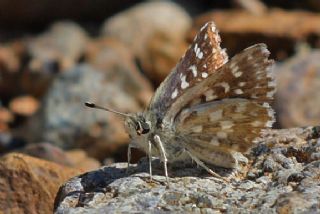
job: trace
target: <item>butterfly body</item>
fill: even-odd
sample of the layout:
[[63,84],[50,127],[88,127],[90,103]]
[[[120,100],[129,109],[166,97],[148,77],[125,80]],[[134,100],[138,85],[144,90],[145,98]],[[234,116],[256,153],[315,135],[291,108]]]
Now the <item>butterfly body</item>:
[[[131,139],[131,146],[142,150],[147,154],[151,152],[151,156],[157,157],[161,157],[161,153],[159,148],[154,141],[154,137],[157,136],[164,141],[163,146],[167,155],[168,162],[172,162],[184,160],[189,156],[184,155],[182,144],[183,146],[183,138],[178,135],[173,126],[160,122],[156,115],[152,114],[148,114],[148,112],[144,114],[142,113],[134,114],[130,117],[126,119],[125,124],[126,129]],[[149,130],[144,134],[140,134],[136,131],[139,129],[139,124],[146,123],[149,125]],[[151,151],[149,151],[149,144],[152,144]]]

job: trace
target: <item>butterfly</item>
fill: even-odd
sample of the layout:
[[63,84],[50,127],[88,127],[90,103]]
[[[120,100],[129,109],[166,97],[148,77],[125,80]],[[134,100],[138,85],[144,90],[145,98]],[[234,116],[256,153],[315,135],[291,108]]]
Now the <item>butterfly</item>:
[[190,158],[214,176],[221,177],[210,169],[207,164],[228,168],[235,168],[238,164],[234,156],[234,152],[245,152],[252,148],[256,139],[264,129],[271,128],[274,121],[274,112],[270,104],[273,99],[275,91],[275,83],[272,71],[274,61],[268,59],[270,53],[265,44],[257,44],[247,48],[229,60],[225,50],[220,47],[221,40],[217,28],[213,22],[209,22],[203,26],[186,52],[175,67],[157,89],[148,107],[142,113],[126,114],[98,106],[92,103],[86,103],[87,106],[115,112],[125,117],[125,127],[131,139],[128,150],[128,168],[130,162],[131,148],[135,147],[144,151],[149,157],[149,172],[152,179],[151,159],[155,156],[160,158],[164,165],[164,172],[168,182],[167,162],[183,161]]

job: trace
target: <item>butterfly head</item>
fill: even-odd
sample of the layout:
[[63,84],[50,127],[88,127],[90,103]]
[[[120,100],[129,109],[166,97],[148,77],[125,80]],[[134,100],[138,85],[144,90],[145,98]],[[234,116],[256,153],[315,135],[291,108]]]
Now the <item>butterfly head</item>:
[[90,102],[86,102],[85,104],[87,107],[99,109],[115,113],[120,115],[124,117],[125,119],[125,127],[127,131],[131,138],[135,138],[149,133],[151,128],[151,124],[148,120],[147,122],[145,118],[142,114],[127,114],[116,111],[108,108],[102,107]]
[[149,133],[151,128],[150,122],[145,119],[142,114],[135,114],[127,117],[125,121],[125,126],[127,131],[131,138],[140,137],[138,136],[144,135]]

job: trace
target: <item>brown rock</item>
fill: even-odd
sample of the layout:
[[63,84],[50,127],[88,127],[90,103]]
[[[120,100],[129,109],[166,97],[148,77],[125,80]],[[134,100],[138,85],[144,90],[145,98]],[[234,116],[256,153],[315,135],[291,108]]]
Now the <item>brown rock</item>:
[[14,120],[14,116],[8,109],[4,107],[0,107],[0,132],[8,131],[9,127],[9,123],[13,121]]
[[82,172],[79,170],[68,168],[57,164],[20,154],[10,153],[0,159],[0,210],[6,213],[52,213],[54,198],[60,185],[62,184],[68,179]]
[[88,171],[99,168],[102,165],[95,159],[87,156],[86,152],[80,149],[76,149],[68,151],[64,151],[58,147],[55,146],[49,143],[38,143],[36,144],[29,144],[24,148],[18,151],[25,154],[45,160],[57,163],[66,166],[79,169],[83,171]]
[[152,37],[148,40],[145,49],[145,53],[141,55],[139,59],[140,59],[141,65],[143,69],[146,74],[155,84],[155,85],[159,85],[165,78],[175,66],[180,58],[184,53],[187,47],[187,43],[184,39],[184,34],[179,38],[171,38],[167,35],[163,33],[157,33]]
[[8,100],[13,97],[18,96],[22,94],[29,94],[36,97],[39,97],[46,93],[46,90],[53,77],[53,73],[47,72],[32,72],[26,65],[29,61],[30,55],[28,51],[28,47],[30,44],[30,39],[19,39],[4,45],[5,49],[9,51],[13,58],[5,59],[7,61],[0,61],[0,97],[4,100]]
[[31,96],[19,96],[21,97],[16,97],[13,99],[11,101],[9,105],[10,110],[14,113],[25,116],[30,116],[32,115],[38,110],[39,106],[40,105],[38,100]]
[[191,20],[188,14],[179,6],[171,2],[162,2],[157,1],[139,4],[106,20],[102,30],[104,36],[116,38],[125,44],[128,49],[132,50],[132,51],[141,64],[148,77],[156,82],[160,82],[163,77],[167,75],[174,66],[185,50],[185,43],[184,39],[187,31],[191,25]]
[[104,39],[100,39],[90,43],[87,47],[86,55],[89,61],[94,67],[103,72],[107,79],[109,79],[116,83],[127,93],[136,98],[143,107],[147,105],[153,93],[152,87],[150,83],[139,71],[134,61],[134,57],[132,53],[123,43],[115,39],[108,38]]
[[293,52],[296,42],[301,41],[309,41],[313,46],[320,47],[320,14],[300,11],[286,11],[278,9],[272,9],[267,12],[260,15],[255,15],[242,10],[217,11],[211,12],[196,18],[193,29],[190,34],[189,39],[190,41],[199,29],[205,22],[213,20],[221,32],[223,46],[227,48],[230,55],[232,55],[253,44],[262,42],[267,44],[269,50],[275,55],[271,58],[284,59],[289,54]]
[[13,49],[9,46],[0,46],[0,70],[4,70],[6,71],[13,72],[17,71],[20,66],[20,62],[16,54]]
[[100,167],[101,166],[100,162],[95,159],[88,156],[85,151],[84,151],[80,149],[75,149],[73,150],[67,151],[66,154],[73,167],[76,168],[80,169],[84,171],[91,171],[96,169]]
[[260,15],[266,12],[267,12],[267,6],[259,0],[233,0],[234,4],[238,7],[243,9],[251,13],[252,14],[256,15]]
[[49,161],[54,162],[58,164],[66,166],[73,167],[72,163],[69,158],[67,154],[61,149],[49,143],[38,143],[34,144],[30,144],[20,150],[19,151],[19,152],[38,158]]
[[276,67],[277,81],[278,90],[276,96],[276,107],[278,115],[278,120],[282,128],[283,127],[308,126],[309,125],[318,125],[320,120],[320,99],[319,93],[320,89],[320,64],[319,60],[320,56],[320,51],[316,50],[311,51],[305,50],[306,51],[300,50],[298,54],[282,64]]
[[13,116],[11,112],[6,108],[4,107],[0,107],[0,122],[7,123],[12,122],[14,117]]

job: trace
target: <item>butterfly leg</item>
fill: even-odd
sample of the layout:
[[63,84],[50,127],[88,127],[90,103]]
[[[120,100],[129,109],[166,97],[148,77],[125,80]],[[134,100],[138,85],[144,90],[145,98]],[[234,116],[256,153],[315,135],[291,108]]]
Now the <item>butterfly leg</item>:
[[162,157],[164,163],[164,167],[165,173],[167,184],[169,184],[169,181],[167,167],[167,160],[166,153],[164,149],[163,144],[159,136],[157,135],[155,135],[154,138],[155,142],[158,144],[160,151],[160,153]]
[[152,145],[150,141],[148,141],[148,154],[149,166],[149,170],[150,180],[152,180],[152,152],[151,147]]
[[131,148],[133,148],[131,144],[128,145],[127,156],[127,168],[126,172],[129,173],[130,164],[131,160]]
[[197,164],[198,165],[205,169],[207,172],[217,178],[221,179],[225,181],[229,181],[227,179],[221,176],[214,172],[209,168],[199,159],[195,156],[190,153],[189,151],[185,150],[192,160],[196,162]]

